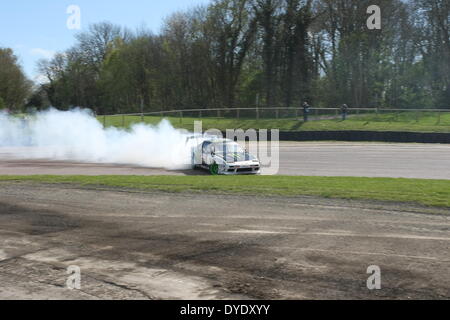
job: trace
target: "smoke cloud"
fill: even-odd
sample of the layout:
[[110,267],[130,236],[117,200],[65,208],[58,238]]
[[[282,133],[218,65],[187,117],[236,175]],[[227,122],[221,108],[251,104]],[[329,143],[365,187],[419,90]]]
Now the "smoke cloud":
[[24,159],[45,159],[99,163],[129,164],[155,168],[162,168],[174,170],[187,168],[191,162],[190,146],[186,144],[187,132],[175,129],[167,120],[163,120],[159,125],[153,126],[142,124],[133,125],[129,130],[111,127],[105,129],[92,114],[90,110],[82,109],[76,109],[69,111],[60,111],[51,109],[31,116],[24,120],[0,112],[0,147],[6,147],[11,150],[14,157]]

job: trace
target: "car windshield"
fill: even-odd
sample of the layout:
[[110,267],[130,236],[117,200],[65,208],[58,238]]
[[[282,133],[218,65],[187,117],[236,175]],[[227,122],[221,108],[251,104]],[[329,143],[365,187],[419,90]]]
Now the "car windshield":
[[[225,142],[227,143],[218,143],[214,144],[214,146],[215,154],[222,157],[226,158],[226,161],[232,163],[236,162],[243,161],[255,160],[256,158],[251,155],[237,143],[229,142]],[[224,157],[224,153],[225,155],[227,157]]]

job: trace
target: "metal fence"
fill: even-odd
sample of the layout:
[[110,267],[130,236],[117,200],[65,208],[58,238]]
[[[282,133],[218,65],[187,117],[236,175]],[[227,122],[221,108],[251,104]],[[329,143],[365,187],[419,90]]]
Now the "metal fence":
[[[265,120],[263,119],[280,120],[293,120],[304,121],[304,113],[302,108],[272,108],[265,107],[261,108],[224,108],[202,109],[192,109],[163,111],[139,113],[116,114],[104,115],[100,116],[106,126],[107,118],[114,117],[120,118],[119,123],[125,126],[127,117],[138,117],[141,121],[145,121],[145,116],[178,118],[181,124],[184,118],[192,118],[201,119],[205,118],[218,119]],[[364,108],[349,108],[347,114],[347,118],[353,118],[369,116],[375,119],[390,121],[399,121],[403,119],[419,121],[424,116],[431,117],[436,119],[436,124],[441,124],[442,114],[450,114],[450,109],[398,109]],[[308,121],[342,119],[342,112],[341,108],[310,108],[308,115]]]

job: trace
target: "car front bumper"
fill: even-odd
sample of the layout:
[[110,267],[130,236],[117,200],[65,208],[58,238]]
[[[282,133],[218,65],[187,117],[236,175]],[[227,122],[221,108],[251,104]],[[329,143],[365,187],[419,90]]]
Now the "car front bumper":
[[260,164],[252,164],[250,165],[228,165],[223,168],[221,168],[219,174],[226,175],[253,175],[260,174],[261,172],[261,168]]

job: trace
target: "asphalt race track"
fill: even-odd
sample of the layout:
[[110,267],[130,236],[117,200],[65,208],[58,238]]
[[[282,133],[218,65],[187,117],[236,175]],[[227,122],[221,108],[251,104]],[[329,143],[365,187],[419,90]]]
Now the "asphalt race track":
[[[350,176],[439,179],[450,179],[450,145],[428,144],[398,144],[376,143],[349,143],[335,142],[313,143],[301,143],[283,142],[280,148],[280,166],[278,174],[285,175],[324,176]],[[0,175],[34,175],[38,174],[65,175],[192,175],[203,174],[198,171],[172,171],[127,165],[78,163],[63,161],[52,161],[43,159],[35,160],[27,160],[27,154],[31,151],[26,148],[15,149],[11,148],[0,148]],[[19,160],[11,158],[12,152],[18,153],[22,154]]]
[[281,166],[279,174],[288,175],[334,176],[390,177],[400,178],[450,179],[450,145],[428,144],[398,144],[376,143],[282,143],[280,157]]

